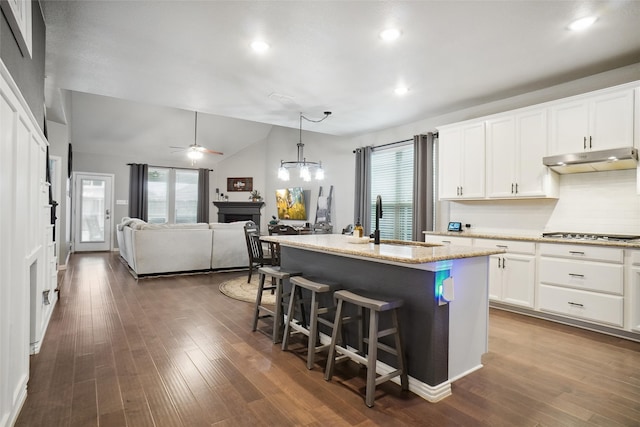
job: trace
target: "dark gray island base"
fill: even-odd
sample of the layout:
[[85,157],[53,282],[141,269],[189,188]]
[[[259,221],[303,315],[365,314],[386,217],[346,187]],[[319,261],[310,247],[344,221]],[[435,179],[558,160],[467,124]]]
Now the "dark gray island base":
[[[451,249],[421,243],[385,244],[349,244],[344,235],[323,236],[265,236],[264,240],[278,241],[281,246],[281,263],[284,268],[300,271],[307,277],[341,284],[345,289],[366,289],[384,297],[404,299],[404,304],[399,313],[410,381],[410,390],[429,401],[435,402],[451,394],[451,382],[482,367],[481,357],[487,350],[488,324],[488,266],[486,250],[477,248],[473,253],[455,253],[462,258],[448,258],[440,253]],[[443,280],[452,276],[455,281],[455,296],[451,302],[443,301],[439,296]],[[379,353],[382,371],[392,371],[396,359],[384,353]],[[348,341],[355,337],[354,325],[350,325]],[[381,320],[383,328],[388,319]]]

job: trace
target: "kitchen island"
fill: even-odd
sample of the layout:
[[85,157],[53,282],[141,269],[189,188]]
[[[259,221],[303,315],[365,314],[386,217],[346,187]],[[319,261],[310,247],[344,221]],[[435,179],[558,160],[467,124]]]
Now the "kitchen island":
[[[487,352],[488,322],[488,255],[504,252],[499,249],[428,244],[420,242],[382,241],[379,246],[368,241],[360,242],[349,236],[333,235],[263,236],[262,240],[279,243],[281,250],[281,264],[283,268],[301,271],[304,276],[340,284],[346,289],[367,289],[384,297],[404,299],[404,304],[399,313],[408,369],[410,390],[429,401],[435,402],[451,394],[451,382],[481,367],[481,355]],[[449,277],[455,279],[455,295],[448,303],[442,296],[443,286]],[[380,354],[383,369],[391,370],[396,358]]]

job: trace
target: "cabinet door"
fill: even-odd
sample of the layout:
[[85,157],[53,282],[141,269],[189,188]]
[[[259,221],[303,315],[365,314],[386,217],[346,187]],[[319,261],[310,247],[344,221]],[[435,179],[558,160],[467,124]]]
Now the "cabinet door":
[[472,238],[443,235],[437,235],[425,234],[425,242],[430,243],[442,245],[452,245],[450,244],[461,246],[473,246],[473,240]]
[[489,258],[489,299],[497,301],[502,301],[502,282],[503,272],[501,267],[502,265],[502,254],[498,255],[491,255]]
[[516,170],[515,179],[517,186],[515,196],[520,197],[535,197],[550,196],[554,194],[554,189],[548,188],[553,182],[548,178],[549,170],[542,162],[542,158],[546,156],[548,143],[547,110],[543,109],[520,114],[516,116],[516,139],[518,143],[518,151],[515,160]]
[[459,198],[459,190],[461,183],[460,177],[461,154],[460,150],[462,141],[462,129],[459,128],[444,130],[439,133],[439,140],[438,144],[439,154],[439,198],[446,199],[452,199]]
[[578,100],[559,104],[555,106],[551,107],[551,128],[550,155],[565,154],[585,150],[587,147],[586,142],[589,132],[588,119],[589,121],[589,104],[587,100]]
[[486,125],[487,174],[487,196],[495,198],[509,198],[515,196],[515,162],[517,149],[515,121],[513,116],[508,116],[488,121]]
[[631,290],[630,294],[631,302],[630,308],[631,312],[631,329],[637,332],[640,332],[640,268],[636,267],[631,269]]
[[479,123],[466,126],[462,129],[462,135],[461,156],[462,160],[461,169],[461,194],[462,198],[485,198],[485,129],[484,122]]
[[591,149],[598,150],[613,148],[629,147],[633,147],[634,91],[630,89],[596,97],[591,100],[590,109],[589,134]]
[[521,255],[505,254],[503,257],[503,274],[502,297],[503,301],[507,303],[528,307],[534,307],[535,267],[535,257]]

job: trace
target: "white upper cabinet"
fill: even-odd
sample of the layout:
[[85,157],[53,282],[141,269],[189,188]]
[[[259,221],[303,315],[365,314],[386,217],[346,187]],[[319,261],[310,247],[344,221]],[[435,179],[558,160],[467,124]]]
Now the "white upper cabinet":
[[634,146],[634,90],[630,88],[576,98],[566,102],[561,102],[551,106],[551,118],[550,155],[564,154],[581,151],[601,150]]
[[485,130],[484,121],[475,123],[460,125],[439,130],[439,194],[441,199],[481,199],[485,197]]
[[492,198],[553,197],[557,197],[557,178],[542,162],[542,158],[547,155],[547,108],[524,111],[495,118],[487,121],[486,126],[487,172],[487,197]]

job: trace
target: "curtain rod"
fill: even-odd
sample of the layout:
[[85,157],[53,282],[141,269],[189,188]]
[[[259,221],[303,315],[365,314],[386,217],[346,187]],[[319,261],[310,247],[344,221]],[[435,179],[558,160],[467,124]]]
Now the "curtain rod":
[[[149,167],[163,168],[172,169],[177,169],[194,170],[198,170],[201,168],[197,168],[177,167],[164,166],[154,165],[146,165]],[[127,163],[126,165],[130,166],[134,164],[135,163]],[[207,169],[210,171],[215,171],[212,169]]]
[[[373,149],[385,147],[403,143],[415,141],[414,140],[413,138],[409,139],[403,140],[384,144],[376,146],[372,146]],[[433,133],[433,138],[438,138],[438,132]],[[357,152],[353,149],[353,153]],[[420,134],[423,135],[425,134]]]

